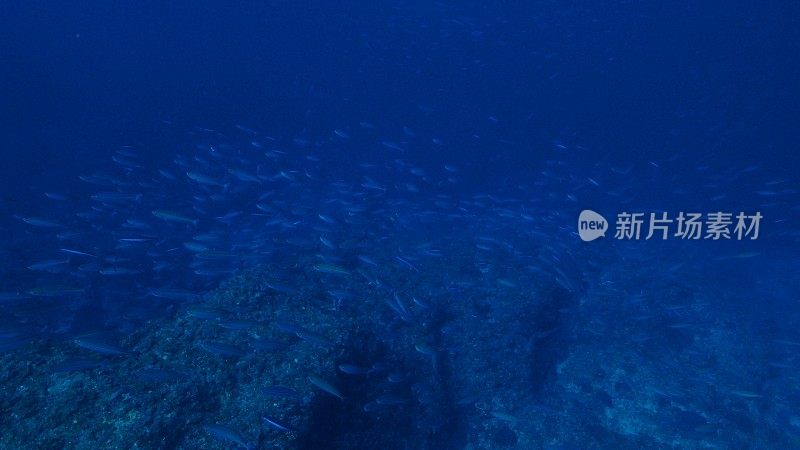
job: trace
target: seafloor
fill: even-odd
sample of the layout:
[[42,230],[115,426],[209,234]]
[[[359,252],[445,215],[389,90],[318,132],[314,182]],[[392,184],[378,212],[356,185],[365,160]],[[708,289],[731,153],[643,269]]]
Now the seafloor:
[[[245,270],[196,302],[175,305],[172,316],[154,320],[118,341],[126,353],[100,358],[71,342],[46,341],[0,355],[0,448],[75,449],[362,448],[366,449],[625,448],[745,448],[757,441],[776,449],[800,445],[785,422],[798,402],[772,390],[786,384],[789,375],[761,363],[770,357],[747,326],[721,313],[704,314],[703,309],[734,293],[708,289],[706,281],[653,275],[640,258],[617,259],[614,254],[575,275],[550,271],[543,263],[554,258],[546,241],[527,238],[528,244],[511,247],[454,226],[443,239],[434,238],[408,251],[432,255],[411,268],[399,263],[322,266],[312,254]],[[395,248],[379,248],[380,240],[369,244],[376,261],[392,261]],[[341,251],[352,256],[366,243],[344,242]]]

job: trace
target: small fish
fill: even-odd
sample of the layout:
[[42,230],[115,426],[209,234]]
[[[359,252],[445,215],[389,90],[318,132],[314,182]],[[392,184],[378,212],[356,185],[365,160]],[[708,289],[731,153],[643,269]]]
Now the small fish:
[[44,195],[48,198],[58,201],[64,201],[68,200],[68,197],[64,195],[59,193],[45,192]]
[[351,364],[339,364],[338,369],[342,372],[346,374],[353,375],[365,375],[371,372],[371,368],[367,368]]
[[57,222],[42,218],[38,217],[33,217],[13,216],[16,218],[30,225],[43,228],[60,228],[64,226]]
[[262,180],[255,175],[242,170],[234,169],[232,168],[228,170],[229,173],[241,181],[246,182],[258,183],[261,184]]
[[198,172],[188,171],[186,173],[187,177],[196,182],[203,185],[217,187],[225,187],[225,184],[207,175]]
[[359,255],[358,258],[363,263],[377,267],[378,267],[378,264],[370,257],[366,255]]
[[497,280],[498,284],[502,285],[502,286],[511,288],[515,288],[518,286],[513,282],[511,281],[506,279],[498,278]]
[[129,237],[117,239],[120,241],[118,242],[131,243],[138,243],[154,241],[157,238],[153,237],[137,236],[139,237]]
[[761,395],[750,391],[740,390],[735,390],[730,392],[733,393],[731,394],[744,398],[753,399],[762,397]]
[[241,447],[245,448],[247,450],[255,448],[243,434],[229,426],[221,424],[215,424],[213,425],[207,425],[203,427],[205,431],[215,438],[221,441],[225,441],[234,443]]
[[91,199],[101,203],[111,203],[113,204],[135,202],[139,202],[143,199],[143,195],[139,193],[111,192],[101,192],[91,196]]
[[402,374],[398,373],[390,373],[387,377],[387,381],[391,383],[399,383],[403,382],[406,378],[406,376]]
[[324,222],[330,224],[337,224],[338,222],[333,218],[329,216],[322,214],[318,214],[318,217]]
[[172,181],[176,181],[177,177],[172,173],[166,170],[160,169],[158,171],[161,176],[167,179]]
[[419,269],[416,267],[410,262],[402,257],[397,256],[394,258],[416,272],[419,272]]
[[265,416],[262,416],[262,421],[267,425],[277,430],[284,432],[292,432],[292,429],[286,425],[282,423],[276,419]]
[[760,252],[743,252],[734,256],[734,258],[743,259],[748,258],[752,258],[760,255]]
[[499,420],[511,423],[515,423],[519,422],[519,419],[512,415],[508,413],[500,411],[493,411],[492,410],[491,415]]
[[197,300],[201,295],[197,292],[182,289],[164,288],[150,289],[150,295],[161,298],[164,298],[172,300]]
[[412,297],[412,299],[413,303],[423,309],[430,309],[431,305],[415,297]]
[[333,250],[337,248],[336,244],[335,244],[326,237],[324,236],[320,236],[319,239],[326,247]]
[[17,292],[0,292],[0,302],[8,302],[27,299],[32,297],[29,294]]
[[205,252],[210,250],[208,247],[200,243],[191,241],[189,242],[184,242],[183,244],[184,248],[185,248],[190,251],[199,253],[201,252]]
[[64,286],[46,286],[42,287],[37,287],[29,290],[27,293],[34,296],[48,297],[52,297],[68,295],[73,295],[80,294],[84,292],[83,288],[78,287]]
[[116,356],[129,354],[129,352],[111,343],[89,337],[83,337],[81,338],[76,338],[73,342],[78,346],[98,353]]
[[316,345],[328,347],[333,346],[333,342],[325,336],[319,333],[307,329],[301,328],[295,329],[295,335],[299,338],[303,340]]
[[307,378],[312,384],[320,389],[325,392],[338,398],[343,401],[345,398],[344,396],[337,388],[327,381],[317,376],[312,375]]
[[385,140],[381,142],[382,145],[390,149],[396,150],[399,151],[404,151],[404,148],[402,147],[398,144],[392,141]]
[[71,254],[81,256],[96,258],[97,256],[92,254],[76,250],[69,249],[65,248],[61,248],[60,251]]
[[198,220],[176,212],[167,210],[153,210],[152,212],[153,216],[168,222],[188,224],[197,225]]
[[114,267],[110,268],[106,268],[99,270],[99,273],[106,276],[119,276],[136,275],[141,273],[141,271],[133,269],[122,268],[118,267]]
[[415,346],[416,351],[424,355],[429,356],[435,356],[436,354],[436,350],[429,345],[425,343],[419,342],[421,343],[416,343]]
[[406,398],[396,394],[387,393],[380,396],[375,400],[376,404],[387,406],[392,406],[401,405],[407,403],[408,401]]
[[321,273],[337,275],[344,276],[348,276],[352,274],[346,269],[342,267],[332,264],[328,264],[322,263],[320,264],[316,264],[314,267],[315,270]]
[[63,266],[69,264],[70,260],[47,260],[45,261],[41,261],[30,265],[27,269],[38,271],[51,271],[58,268],[59,266]]

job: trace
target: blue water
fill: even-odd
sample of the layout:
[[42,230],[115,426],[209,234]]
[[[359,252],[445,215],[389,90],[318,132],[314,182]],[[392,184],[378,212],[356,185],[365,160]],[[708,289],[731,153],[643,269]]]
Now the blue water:
[[[800,70],[800,5],[793,3],[536,2],[531,4],[468,2],[223,2],[129,3],[88,1],[79,5],[40,1],[4,5],[0,20],[0,127],[3,162],[0,166],[0,271],[0,448],[790,448],[800,446],[798,263]],[[594,210],[605,219],[606,235],[587,243],[579,236],[579,213]],[[615,237],[621,213],[644,213],[640,240]],[[704,229],[697,240],[676,236],[680,213],[701,213]],[[727,238],[708,238],[708,214],[731,213]],[[757,239],[736,236],[737,214],[760,215]],[[671,219],[667,239],[647,238],[650,213]]]

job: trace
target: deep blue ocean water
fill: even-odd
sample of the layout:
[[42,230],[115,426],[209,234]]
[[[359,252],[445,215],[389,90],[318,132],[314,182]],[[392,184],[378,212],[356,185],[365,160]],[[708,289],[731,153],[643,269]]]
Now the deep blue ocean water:
[[[751,3],[631,2],[220,2],[32,2],[3,4],[0,16],[0,128],[3,162],[0,166],[0,364],[1,448],[788,448],[800,446],[798,230],[799,202],[800,4],[785,1]],[[606,235],[589,243],[579,237],[579,213],[592,209],[606,219]],[[698,240],[679,236],[681,213],[701,214]],[[625,213],[643,213],[640,238],[618,234]],[[665,238],[647,238],[651,216],[670,220]],[[724,235],[709,232],[713,213],[729,214]],[[288,387],[299,401],[274,400],[273,385]]]

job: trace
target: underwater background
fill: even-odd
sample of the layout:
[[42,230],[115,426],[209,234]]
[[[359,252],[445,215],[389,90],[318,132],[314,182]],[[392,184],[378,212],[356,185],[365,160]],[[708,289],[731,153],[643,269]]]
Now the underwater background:
[[[447,449],[800,448],[800,316],[799,243],[800,2],[740,2],[450,2],[143,2],[34,0],[0,5],[0,231],[0,448],[5,449]],[[604,236],[587,241],[579,217],[590,209],[604,223]],[[701,215],[697,236],[683,234],[689,213]],[[638,239],[623,222],[641,212],[643,221]]]

